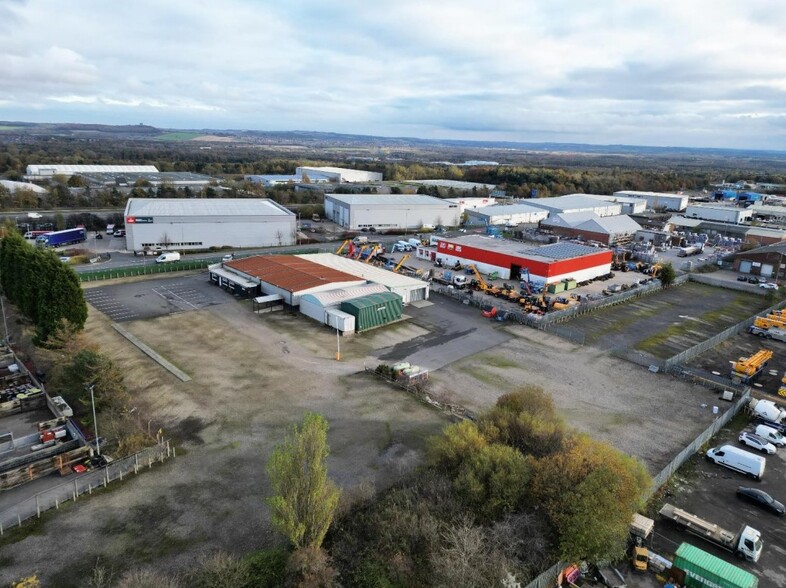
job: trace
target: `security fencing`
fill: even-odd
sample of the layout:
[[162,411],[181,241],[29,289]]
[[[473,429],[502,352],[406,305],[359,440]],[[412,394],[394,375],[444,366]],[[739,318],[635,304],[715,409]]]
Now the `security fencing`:
[[670,369],[677,365],[683,364],[728,339],[748,329],[754,322],[757,316],[761,314],[768,314],[774,310],[780,309],[786,306],[786,300],[779,302],[763,311],[744,320],[714,336],[665,360],[664,365],[665,369]]
[[34,495],[0,512],[0,536],[13,527],[21,527],[23,522],[35,517],[39,519],[42,513],[53,508],[58,509],[69,501],[76,502],[81,496],[98,491],[113,482],[119,481],[131,474],[137,474],[145,468],[151,468],[156,463],[162,463],[166,459],[175,455],[175,449],[171,448],[169,442],[161,439],[157,444],[133,455],[109,463],[105,466],[79,475],[68,481]]
[[694,273],[690,273],[690,280],[696,282],[723,288],[757,294],[764,295],[769,291],[756,285],[745,282],[725,280],[715,277],[710,274]]
[[550,568],[543,572],[524,588],[553,588],[556,584],[556,580],[561,571],[568,565],[563,562],[558,562]]

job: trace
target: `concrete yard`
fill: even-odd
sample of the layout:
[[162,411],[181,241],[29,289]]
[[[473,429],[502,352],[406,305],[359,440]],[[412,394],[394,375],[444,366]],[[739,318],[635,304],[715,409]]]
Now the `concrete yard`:
[[635,349],[661,359],[668,358],[698,343],[707,339],[767,307],[766,298],[747,293],[690,282],[683,285],[643,297],[625,304],[609,308],[573,319],[556,328],[583,335],[586,342],[602,349]]

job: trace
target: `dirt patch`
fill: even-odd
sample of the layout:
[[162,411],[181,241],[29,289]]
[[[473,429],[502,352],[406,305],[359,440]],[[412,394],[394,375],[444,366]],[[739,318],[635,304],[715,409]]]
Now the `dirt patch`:
[[557,336],[519,326],[512,326],[507,328],[515,338],[496,347],[492,351],[474,355],[431,374],[436,394],[475,410],[482,410],[492,406],[499,396],[524,384],[539,385],[552,394],[557,407],[569,424],[643,460],[652,474],[656,474],[712,421],[711,405],[717,404],[716,395],[704,388],[692,385],[609,356],[606,352],[594,348],[575,345]]
[[382,488],[419,463],[426,439],[446,425],[446,418],[402,392],[363,374],[362,356],[347,341],[347,362],[334,360],[335,333],[299,316],[253,316],[247,303],[231,302],[205,309],[123,324],[134,334],[192,376],[193,381],[182,383],[157,365],[110,328],[105,316],[91,308],[86,333],[123,368],[141,426],[181,442],[182,455],[101,495],[95,495],[46,520],[37,533],[4,548],[2,556],[10,563],[0,573],[0,584],[36,570],[45,585],[79,586],[98,560],[116,570],[147,565],[173,570],[188,568],[198,555],[218,549],[240,554],[281,541],[270,529],[264,499],[269,490],[264,468],[273,446],[306,411],[319,411],[330,421],[330,474],[347,490],[367,480]]

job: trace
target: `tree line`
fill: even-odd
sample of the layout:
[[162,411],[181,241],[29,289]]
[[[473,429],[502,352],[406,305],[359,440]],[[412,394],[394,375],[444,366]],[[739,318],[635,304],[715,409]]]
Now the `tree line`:
[[87,307],[78,277],[72,269],[62,262],[53,251],[34,247],[27,242],[13,227],[5,227],[5,235],[0,243],[0,284],[7,299],[16,306],[23,315],[32,321],[35,327],[34,341],[38,344],[44,344],[49,336],[54,333],[61,321],[65,320],[79,330],[83,328],[87,318]]

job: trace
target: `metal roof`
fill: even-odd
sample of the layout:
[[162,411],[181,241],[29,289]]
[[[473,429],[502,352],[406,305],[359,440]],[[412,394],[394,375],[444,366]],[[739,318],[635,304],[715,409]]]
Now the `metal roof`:
[[110,173],[127,173],[131,172],[150,173],[156,173],[159,171],[154,165],[72,165],[50,164],[34,164],[27,166],[26,171],[27,175],[39,175],[43,172],[51,174],[99,173],[103,172]]
[[29,190],[38,194],[43,194],[48,193],[46,189],[33,183],[12,181],[8,180],[0,180],[0,184],[10,192],[13,193],[19,190]]
[[374,283],[375,284],[369,284],[347,288],[341,288],[324,292],[317,292],[306,294],[301,297],[301,303],[306,300],[313,301],[324,307],[339,306],[341,302],[368,295],[389,291],[383,285]]
[[588,209],[608,208],[615,205],[615,203],[598,200],[584,195],[579,194],[577,195],[569,195],[550,198],[541,198],[528,200],[527,203],[533,206],[550,210],[555,210],[564,211],[581,208]]
[[427,282],[406,276],[365,263],[330,253],[320,253],[316,254],[302,254],[297,256],[302,259],[347,273],[390,288],[412,287],[414,288],[427,287]]
[[471,190],[474,188],[492,190],[496,188],[496,184],[490,184],[464,181],[443,179],[433,179],[429,180],[408,180],[404,183],[409,184],[443,187],[464,190]]
[[505,216],[519,214],[535,213],[548,214],[548,212],[542,208],[533,206],[526,204],[512,204],[510,205],[500,205],[481,207],[471,212],[474,214],[479,214],[489,216]]
[[152,184],[159,184],[165,182],[179,183],[188,182],[206,184],[214,180],[211,176],[189,172],[80,172],[77,174],[94,183],[111,183],[116,181],[121,178],[130,184],[140,180],[148,181]]
[[351,205],[395,205],[410,206],[427,205],[431,206],[438,205],[457,208],[458,205],[448,201],[430,196],[424,195],[390,194],[337,194],[333,193],[325,196],[325,198],[334,200]]
[[614,196],[621,195],[619,196],[641,197],[659,198],[682,199],[688,199],[688,196],[683,194],[654,192],[646,191],[622,190],[614,193]]
[[476,235],[467,235],[456,238],[446,238],[440,240],[457,245],[473,247],[519,257],[525,257],[531,259],[539,259],[547,262],[575,258],[610,250],[597,248],[571,243],[558,243],[537,247],[528,247],[519,242]]
[[295,293],[330,284],[350,285],[361,285],[363,281],[353,275],[339,271],[294,255],[259,255],[223,263],[226,267],[253,277],[279,288]]
[[582,194],[585,196],[594,199],[604,201],[628,204],[635,204],[642,203],[646,204],[646,200],[642,198],[638,198],[619,195],[610,195],[588,194]]
[[129,198],[125,212],[125,216],[211,216],[215,217],[228,216],[295,216],[295,214],[269,199],[250,198],[246,199],[225,199],[221,198],[207,199],[198,198],[194,199]]
[[566,227],[593,232],[612,234],[616,233],[635,232],[642,227],[627,215],[619,215],[608,217],[601,217],[590,211],[579,211],[581,212],[563,213],[554,215],[548,219],[543,221],[543,225]]

